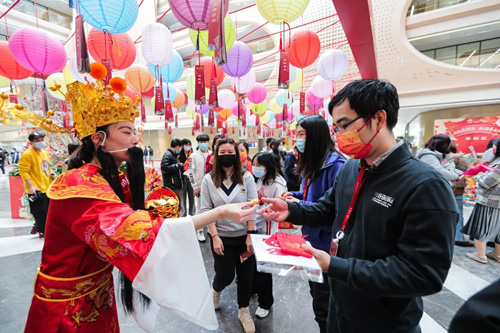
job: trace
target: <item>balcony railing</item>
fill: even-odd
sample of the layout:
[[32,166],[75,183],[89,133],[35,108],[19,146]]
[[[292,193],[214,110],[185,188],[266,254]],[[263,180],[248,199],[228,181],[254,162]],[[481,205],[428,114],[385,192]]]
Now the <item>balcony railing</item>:
[[[35,17],[37,13],[37,15],[39,20],[43,20],[57,25],[63,28],[70,29],[71,27],[72,17],[63,14],[52,9],[39,4],[35,7],[34,1],[26,0],[21,0],[12,10]],[[9,6],[15,1],[11,0],[0,0],[0,4],[5,6]]]
[[438,9],[456,5],[469,2],[474,0],[413,0],[407,12],[407,16],[411,16],[422,13],[432,11]]

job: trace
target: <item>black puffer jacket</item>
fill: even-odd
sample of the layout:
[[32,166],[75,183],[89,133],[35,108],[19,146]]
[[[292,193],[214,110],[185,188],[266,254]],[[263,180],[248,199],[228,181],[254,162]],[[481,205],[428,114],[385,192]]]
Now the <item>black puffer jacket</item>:
[[163,181],[163,186],[167,187],[171,189],[182,189],[182,167],[178,160],[177,154],[170,148],[165,153],[162,158],[161,164],[161,168]]

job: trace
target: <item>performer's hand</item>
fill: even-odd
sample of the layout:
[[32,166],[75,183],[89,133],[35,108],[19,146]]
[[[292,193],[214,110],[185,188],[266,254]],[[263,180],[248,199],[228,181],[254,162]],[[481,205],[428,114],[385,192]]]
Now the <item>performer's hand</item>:
[[214,252],[219,255],[224,255],[224,248],[223,243],[220,237],[218,235],[214,237],[213,238],[213,244]]
[[307,244],[301,245],[304,250],[312,254],[317,261],[323,272],[328,272],[328,270],[330,262],[330,255],[326,252],[325,251],[316,249],[311,246]]
[[200,189],[195,189],[194,192],[194,196],[199,197],[200,191]]
[[257,214],[261,214],[265,219],[270,220],[277,222],[283,222],[289,216],[289,211],[287,203],[281,199],[272,198],[262,198],[262,203],[269,203],[271,204],[257,211]]
[[249,202],[240,203],[228,204],[220,206],[220,212],[221,218],[226,218],[237,221],[237,222],[242,223],[249,220],[252,220],[255,211],[258,206],[254,206]]
[[247,251],[249,252],[253,252],[253,248],[250,234],[248,234],[246,240]]

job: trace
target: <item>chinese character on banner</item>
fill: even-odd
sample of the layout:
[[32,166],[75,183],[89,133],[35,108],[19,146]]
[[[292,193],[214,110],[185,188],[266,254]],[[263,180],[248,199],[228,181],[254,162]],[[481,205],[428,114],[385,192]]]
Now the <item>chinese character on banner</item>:
[[[278,87],[281,89],[288,89],[289,85],[289,75],[290,77],[289,68],[289,56],[288,51],[284,50],[283,48],[280,52],[280,60],[278,82]],[[280,39],[280,43],[281,45],[281,41]]]
[[162,87],[161,85],[155,87],[155,114],[158,115],[163,115],[164,113],[164,103]]
[[[215,78],[211,78],[210,82],[210,86],[209,101],[208,105],[210,108],[214,108],[218,107],[218,102],[217,87],[217,83]],[[213,71],[215,74],[215,69]]]
[[206,104],[205,82],[204,75],[204,65],[196,65],[195,68],[195,104],[198,105],[202,105]]
[[305,110],[305,94],[304,92],[300,92],[300,114],[304,114]]
[[165,102],[165,120],[169,122],[173,121],[174,120],[172,107],[171,102],[168,98]]

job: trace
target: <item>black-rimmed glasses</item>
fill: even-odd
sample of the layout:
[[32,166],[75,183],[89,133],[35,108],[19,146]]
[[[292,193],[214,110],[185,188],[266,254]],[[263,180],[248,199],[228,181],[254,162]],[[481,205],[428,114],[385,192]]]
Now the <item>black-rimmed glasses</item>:
[[361,116],[359,116],[353,120],[350,121],[343,125],[337,126],[333,129],[333,133],[336,134],[340,134],[345,132],[348,126],[349,126],[353,123],[359,119],[364,118]]

